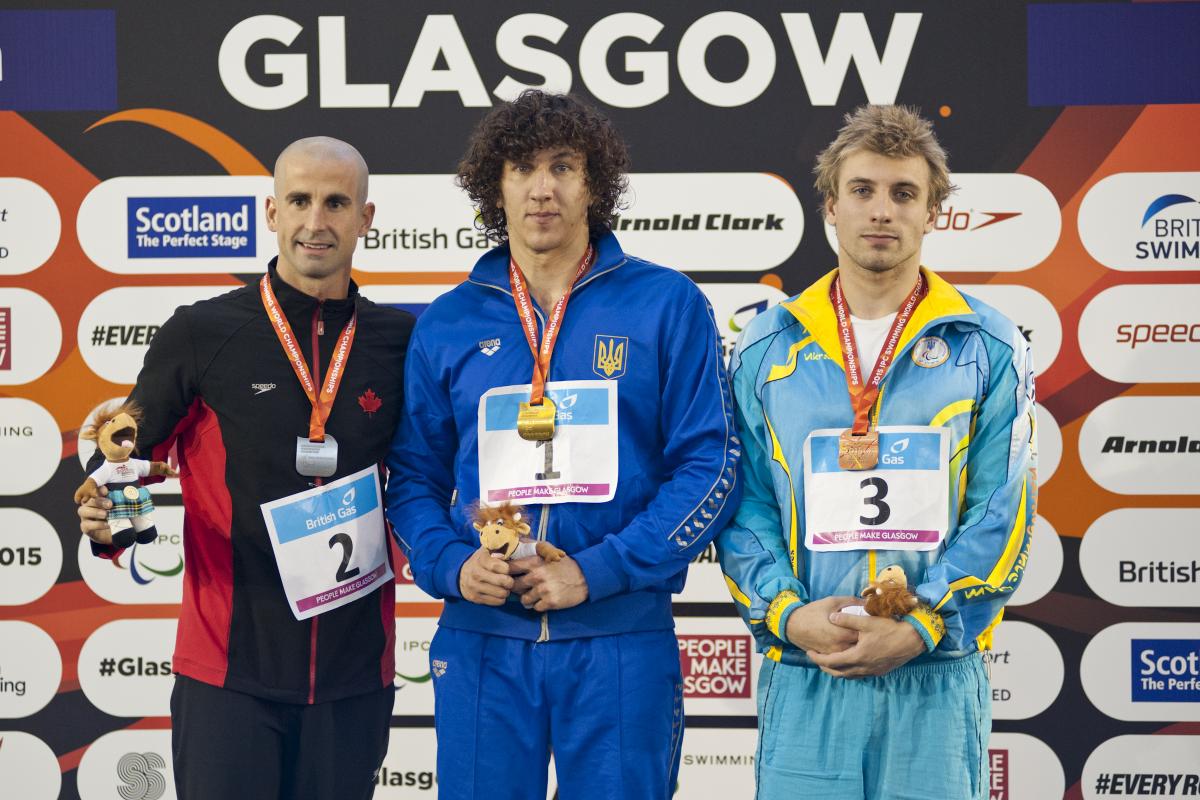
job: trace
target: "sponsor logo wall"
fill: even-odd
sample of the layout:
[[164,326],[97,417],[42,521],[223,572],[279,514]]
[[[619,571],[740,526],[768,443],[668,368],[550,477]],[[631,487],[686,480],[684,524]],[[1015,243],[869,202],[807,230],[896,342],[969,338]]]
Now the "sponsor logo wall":
[[[998,4],[984,21],[969,7],[921,1],[908,10],[698,9],[675,3],[638,13],[611,3],[553,10],[456,0],[433,14],[398,5],[333,14],[303,1],[276,15],[223,6],[142,7],[118,0],[115,12],[0,12],[0,400],[0,728],[0,793],[23,797],[174,798],[169,731],[170,666],[185,565],[180,481],[153,483],[159,538],[106,561],[93,557],[67,501],[96,446],[78,434],[100,404],[127,396],[147,350],[173,310],[254,281],[278,246],[264,213],[273,160],[295,131],[319,130],[353,141],[369,162],[376,215],[353,260],[363,295],[418,315],[459,282],[489,245],[452,173],[479,114],[531,84],[580,93],[614,119],[629,141],[635,166],[614,226],[626,252],[684,271],[707,295],[727,358],[750,320],[802,289],[836,263],[837,235],[816,210],[812,158],[835,134],[845,112],[862,102],[921,104],[950,150],[956,191],[934,217],[922,262],[1013,321],[1031,348],[1037,384],[1038,496],[1028,564],[988,653],[994,728],[989,750],[989,798],[1198,796],[1198,749],[1200,459],[1200,299],[1200,105],[1031,107],[1036,88],[1023,44],[1038,24],[1033,3]],[[676,605],[687,718],[677,797],[748,796],[753,792],[755,691],[762,655],[738,618],[712,545],[696,557]],[[407,561],[395,550],[397,636],[393,746],[376,780],[378,797],[437,796],[429,652],[440,604],[417,587]],[[523,344],[481,332],[475,359]],[[995,75],[1029,76],[1015,91],[961,65],[982,63]],[[31,53],[62,53],[56,71]],[[255,383],[246,392],[294,390]]]
[[1037,738],[1026,734],[1014,733],[993,733],[988,744],[988,782],[986,796],[989,800],[1033,800],[1037,798],[1062,798],[1065,788],[1065,779],[1062,764],[1051,748]]
[[1153,796],[1175,798],[1200,796],[1200,743],[1195,736],[1171,735],[1124,735],[1107,740],[1092,752],[1084,766],[1081,784],[1085,800],[1100,798]]

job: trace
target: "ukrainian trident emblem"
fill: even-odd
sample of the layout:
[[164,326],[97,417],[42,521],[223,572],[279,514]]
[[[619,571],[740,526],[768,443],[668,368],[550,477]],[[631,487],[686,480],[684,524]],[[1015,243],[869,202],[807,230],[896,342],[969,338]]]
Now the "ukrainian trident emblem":
[[628,337],[600,334],[595,336],[595,348],[593,366],[593,371],[605,379],[613,379],[622,377],[626,370],[628,347]]

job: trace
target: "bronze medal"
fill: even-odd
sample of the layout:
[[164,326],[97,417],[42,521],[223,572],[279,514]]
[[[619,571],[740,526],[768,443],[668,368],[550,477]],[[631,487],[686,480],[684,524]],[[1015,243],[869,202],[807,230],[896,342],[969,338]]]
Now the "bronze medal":
[[529,441],[547,441],[553,438],[555,429],[556,407],[549,397],[543,397],[542,402],[537,405],[527,402],[520,403],[517,416],[517,433],[523,439]]
[[878,431],[873,429],[861,434],[856,434],[849,429],[842,431],[839,441],[838,462],[840,469],[851,471],[856,471],[872,469],[877,466],[879,451],[879,438]]

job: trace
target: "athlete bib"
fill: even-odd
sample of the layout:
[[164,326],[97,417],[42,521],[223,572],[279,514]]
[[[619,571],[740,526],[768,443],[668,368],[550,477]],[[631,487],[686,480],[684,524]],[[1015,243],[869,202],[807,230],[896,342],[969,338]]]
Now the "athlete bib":
[[492,505],[506,501],[542,504],[573,502],[606,502],[615,496],[618,477],[618,453],[617,382],[601,380],[548,382],[544,395],[554,403],[556,414],[553,439],[531,441],[521,437],[517,430],[520,407],[530,396],[530,384],[492,388],[481,397],[478,408],[478,449],[481,504]]
[[920,426],[887,426],[879,428],[878,464],[870,470],[848,470],[839,465],[839,442],[843,429],[823,429],[812,432],[804,444],[805,546],[812,551],[837,551],[869,549],[929,551],[937,548],[947,535],[949,520],[949,428]]
[[306,619],[346,604],[377,589],[394,576],[387,557],[387,545],[377,468],[372,466],[334,482],[263,504],[261,509],[271,540],[285,594],[292,612],[298,620]]

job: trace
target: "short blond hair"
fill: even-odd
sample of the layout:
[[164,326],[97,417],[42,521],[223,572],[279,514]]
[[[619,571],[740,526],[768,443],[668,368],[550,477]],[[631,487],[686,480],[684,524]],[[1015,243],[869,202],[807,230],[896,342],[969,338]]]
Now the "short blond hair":
[[814,170],[816,188],[822,197],[822,203],[836,199],[839,168],[851,151],[864,150],[893,158],[924,157],[930,170],[929,209],[939,208],[956,188],[950,182],[946,151],[934,135],[932,123],[921,117],[916,107],[892,105],[864,105],[845,115],[844,124],[837,136],[818,156]]

